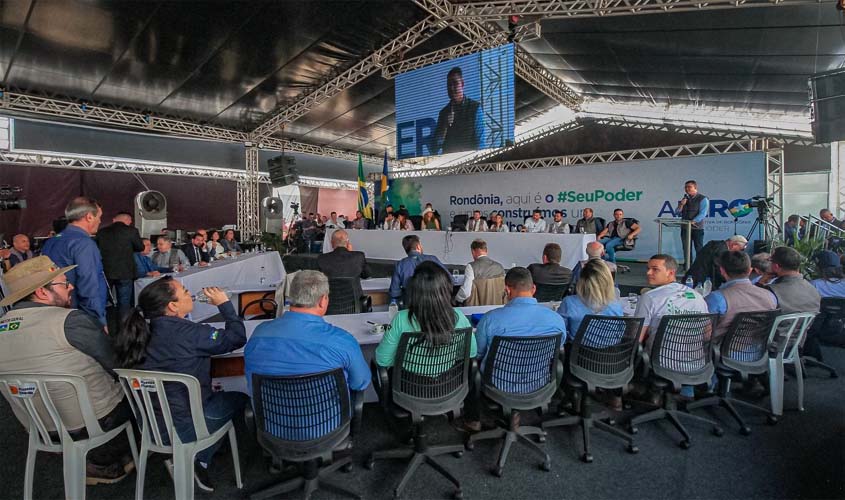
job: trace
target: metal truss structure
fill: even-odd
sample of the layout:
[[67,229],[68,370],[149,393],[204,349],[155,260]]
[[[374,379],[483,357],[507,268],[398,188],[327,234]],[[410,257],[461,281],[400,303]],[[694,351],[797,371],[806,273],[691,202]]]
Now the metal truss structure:
[[512,15],[524,16],[530,19],[535,17],[546,18],[600,17],[660,13],[667,13],[732,8],[744,8],[817,3],[825,3],[820,0],[715,0],[704,2],[700,0],[490,0],[492,1],[473,2],[456,5],[453,12],[454,18],[477,21],[504,19]]
[[802,134],[798,131],[782,130],[775,128],[759,128],[755,129],[749,128],[742,129],[737,126],[709,124],[690,121],[665,120],[640,117],[614,116],[599,116],[588,113],[583,115],[583,119],[592,121],[597,124],[685,134],[703,135],[735,140],[746,140],[757,139],[762,137],[775,138],[786,144],[803,145],[811,145],[816,144],[811,134]]
[[259,220],[260,212],[258,178],[258,161],[259,149],[254,146],[245,148],[245,163],[246,169],[244,178],[238,181],[237,186],[237,224],[244,240],[251,239],[260,236]]
[[[357,181],[350,181],[336,180],[321,178],[300,176],[297,184],[302,186],[331,189],[358,191],[358,186]],[[269,184],[269,179],[266,180]]]
[[281,129],[284,124],[293,121],[309,112],[312,108],[322,103],[346,89],[368,77],[377,71],[393,57],[409,50],[432,37],[446,27],[448,23],[434,16],[429,16],[339,75],[333,78],[316,89],[301,96],[291,105],[272,113],[271,117],[255,128],[252,132],[256,138],[264,138],[269,137]]
[[[515,74],[557,102],[571,109],[578,111],[584,101],[583,97],[546,69],[535,59],[525,51],[516,50],[514,64]],[[494,33],[503,33],[494,25],[483,24],[470,20],[453,19],[453,14],[459,7],[454,6],[447,0],[413,0],[416,4],[439,19],[451,21],[449,25],[465,38],[470,41],[477,40]],[[504,19],[503,16],[496,19]]]
[[[391,63],[382,68],[382,76],[386,79],[393,79],[399,74],[416,69],[459,57],[465,55],[492,48],[508,43],[507,34],[498,31],[478,39],[469,41],[432,52],[416,57]],[[540,23],[536,22],[520,26],[516,31],[514,42],[521,42],[539,38],[541,33]]]
[[845,217],[845,142],[835,142],[831,144],[831,166],[830,181],[829,204],[831,210],[835,210],[835,214],[838,219]]
[[[772,218],[777,224],[777,228],[782,228],[784,222],[783,217],[784,195],[784,153],[783,149],[784,143],[776,140],[769,140],[765,146],[766,156],[766,174],[767,178],[766,187],[766,196],[774,198],[774,203],[770,205],[769,213]],[[774,238],[776,234],[766,235],[769,240],[768,236]]]
[[[726,141],[617,151],[509,161],[462,165],[451,167],[418,169],[390,172],[391,178],[410,178],[447,175],[461,175],[492,172],[526,170],[530,169],[597,164],[608,164],[621,162],[715,155],[756,151],[766,151],[780,142],[759,139]],[[380,180],[382,174],[375,174],[370,177],[375,181]]]

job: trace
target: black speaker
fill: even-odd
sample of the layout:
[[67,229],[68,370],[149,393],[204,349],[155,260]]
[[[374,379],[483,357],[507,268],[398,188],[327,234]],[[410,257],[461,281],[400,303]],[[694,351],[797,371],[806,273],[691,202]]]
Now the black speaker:
[[271,185],[275,187],[281,187],[296,183],[299,179],[298,171],[295,166],[296,162],[294,157],[281,155],[268,160],[268,171]]
[[816,143],[823,144],[845,139],[845,68],[816,74],[811,76],[809,81],[810,87],[813,119],[812,128]]

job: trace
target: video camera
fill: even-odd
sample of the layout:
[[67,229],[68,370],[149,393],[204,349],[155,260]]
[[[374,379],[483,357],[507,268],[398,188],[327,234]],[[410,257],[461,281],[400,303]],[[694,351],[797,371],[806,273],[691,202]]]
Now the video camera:
[[293,211],[294,215],[297,215],[299,212],[300,204],[295,202],[291,202],[290,205],[290,207]]
[[774,197],[754,196],[749,201],[748,206],[754,208],[762,208],[760,207],[769,208],[770,203],[771,205],[774,201]]
[[22,192],[22,188],[18,186],[13,187],[8,185],[2,185],[0,188],[0,211],[11,210],[18,210],[27,208],[26,200],[20,199],[20,193]]

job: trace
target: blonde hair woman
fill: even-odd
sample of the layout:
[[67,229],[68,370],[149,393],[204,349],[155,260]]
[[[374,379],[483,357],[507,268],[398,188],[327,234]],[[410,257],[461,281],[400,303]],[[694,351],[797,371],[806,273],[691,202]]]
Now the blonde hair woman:
[[567,326],[567,341],[574,340],[584,316],[591,314],[610,316],[623,316],[622,306],[617,300],[613,279],[609,268],[603,260],[593,259],[587,262],[582,269],[576,285],[576,295],[565,297],[557,312],[565,319]]

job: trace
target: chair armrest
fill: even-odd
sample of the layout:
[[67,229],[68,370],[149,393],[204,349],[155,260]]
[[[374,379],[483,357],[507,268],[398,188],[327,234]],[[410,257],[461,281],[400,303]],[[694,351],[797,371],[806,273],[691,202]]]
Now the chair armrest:
[[352,401],[353,407],[350,433],[353,438],[358,435],[360,435],[362,422],[363,407],[365,396],[365,391],[352,391]]
[[564,366],[562,360],[559,358],[555,360],[555,374],[556,386],[559,386],[563,378],[564,372]]
[[479,364],[477,359],[471,359],[470,372],[471,390],[473,394],[477,401],[480,401],[481,395],[481,387],[482,383],[480,371]]
[[390,408],[389,401],[390,382],[388,369],[377,365],[374,359],[371,363],[372,378],[374,390],[376,391],[380,403],[386,412],[389,412]]
[[639,344],[637,348],[637,356],[641,359],[642,363],[642,378],[648,378],[650,371],[650,357],[644,348],[642,344]]
[[372,297],[368,295],[365,295],[360,298],[361,308],[362,312],[372,312]]

